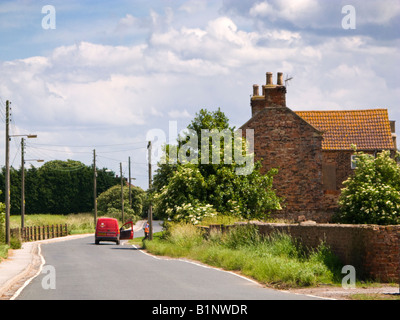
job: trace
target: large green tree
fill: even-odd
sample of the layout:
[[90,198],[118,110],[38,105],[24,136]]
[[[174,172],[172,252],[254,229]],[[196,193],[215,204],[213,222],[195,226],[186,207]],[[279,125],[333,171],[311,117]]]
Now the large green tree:
[[[246,143],[234,135],[235,128],[229,126],[229,120],[220,109],[211,112],[203,108],[195,117],[188,126],[188,133],[179,138],[176,145],[166,145],[165,154],[154,178],[153,190],[156,215],[173,219],[194,222],[198,222],[205,216],[219,213],[248,218],[267,218],[269,210],[280,209],[280,201],[272,188],[272,180],[277,171],[273,169],[263,176],[260,172],[260,162],[253,165],[247,174],[239,174],[237,169],[244,166],[236,160],[232,152],[224,153],[229,148],[244,148]],[[178,157],[174,163],[170,162],[171,150],[173,150],[172,154],[183,154],[194,161],[187,163]],[[205,133],[222,133],[231,139],[222,139],[216,142],[208,137]],[[192,143],[188,146],[188,141],[197,141],[197,147]],[[210,154],[202,154],[203,149]],[[212,154],[217,149],[217,155]],[[251,154],[248,159],[253,159]]]

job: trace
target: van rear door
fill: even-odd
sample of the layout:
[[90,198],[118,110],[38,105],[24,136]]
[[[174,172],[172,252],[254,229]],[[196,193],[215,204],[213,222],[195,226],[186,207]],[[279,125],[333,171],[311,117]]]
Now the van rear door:
[[133,227],[133,223],[134,222],[130,221],[128,222],[127,222],[121,227],[120,232],[120,240],[126,240],[133,239],[134,234]]

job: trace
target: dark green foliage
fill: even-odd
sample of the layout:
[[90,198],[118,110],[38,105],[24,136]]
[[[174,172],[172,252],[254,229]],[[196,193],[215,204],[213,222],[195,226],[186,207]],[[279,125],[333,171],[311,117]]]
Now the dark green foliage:
[[[113,216],[117,215],[118,219],[121,215],[122,208],[121,201],[121,185],[116,185],[101,193],[98,197],[97,201],[99,214]],[[142,215],[145,198],[145,192],[140,188],[135,186],[131,188],[132,198],[132,208],[130,208],[129,197],[129,187],[125,185],[123,189],[124,197],[124,220],[127,221],[132,216],[140,216]]]
[[[87,166],[79,161],[69,160],[66,161],[56,160],[45,163],[42,167],[38,168],[32,167],[25,170],[25,210],[26,214],[42,213],[57,214],[62,214],[84,212],[92,211],[94,202],[93,193],[93,166]],[[21,169],[17,170],[11,167],[10,172],[10,210],[11,214],[20,214],[21,210]],[[106,169],[97,169],[97,193],[98,195],[117,183],[114,172],[107,172]],[[0,197],[0,201],[4,202],[5,168],[3,168],[0,177],[0,190],[3,191]]]

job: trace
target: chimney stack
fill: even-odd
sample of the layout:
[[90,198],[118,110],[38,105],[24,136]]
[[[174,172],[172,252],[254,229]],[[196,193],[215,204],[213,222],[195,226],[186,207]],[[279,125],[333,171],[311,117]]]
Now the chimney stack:
[[273,74],[270,72],[266,72],[266,85],[262,85],[262,92],[260,97],[259,92],[259,85],[253,85],[253,95],[251,99],[252,117],[258,112],[266,108],[279,108],[286,107],[286,88],[283,84],[283,73],[278,71],[277,76],[277,83],[275,86],[273,83]]

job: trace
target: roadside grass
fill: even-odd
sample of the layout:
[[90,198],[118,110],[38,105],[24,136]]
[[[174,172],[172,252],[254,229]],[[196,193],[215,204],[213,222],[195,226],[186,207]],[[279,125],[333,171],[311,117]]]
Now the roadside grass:
[[[95,229],[93,214],[91,213],[78,213],[76,214],[59,215],[49,214],[43,214],[25,215],[25,226],[40,226],[60,224],[68,224],[68,233],[73,234],[92,233]],[[10,228],[16,228],[20,227],[20,216],[14,216],[14,215],[10,217]]]
[[400,300],[400,294],[354,294],[349,297],[352,300]]
[[0,261],[1,263],[2,259],[6,259],[8,256],[8,252],[9,246],[4,244],[1,244],[0,242]]
[[340,262],[323,243],[315,250],[310,250],[299,245],[290,236],[277,233],[269,237],[264,237],[260,235],[256,227],[250,225],[233,229],[226,233],[214,232],[205,237],[201,229],[189,224],[176,224],[170,223],[162,234],[158,237],[154,237],[154,241],[144,241],[143,245],[150,253],[174,257],[184,257],[200,261],[213,266],[233,271],[237,271],[262,283],[279,288],[288,288],[314,286],[321,284],[338,284],[341,279]]

